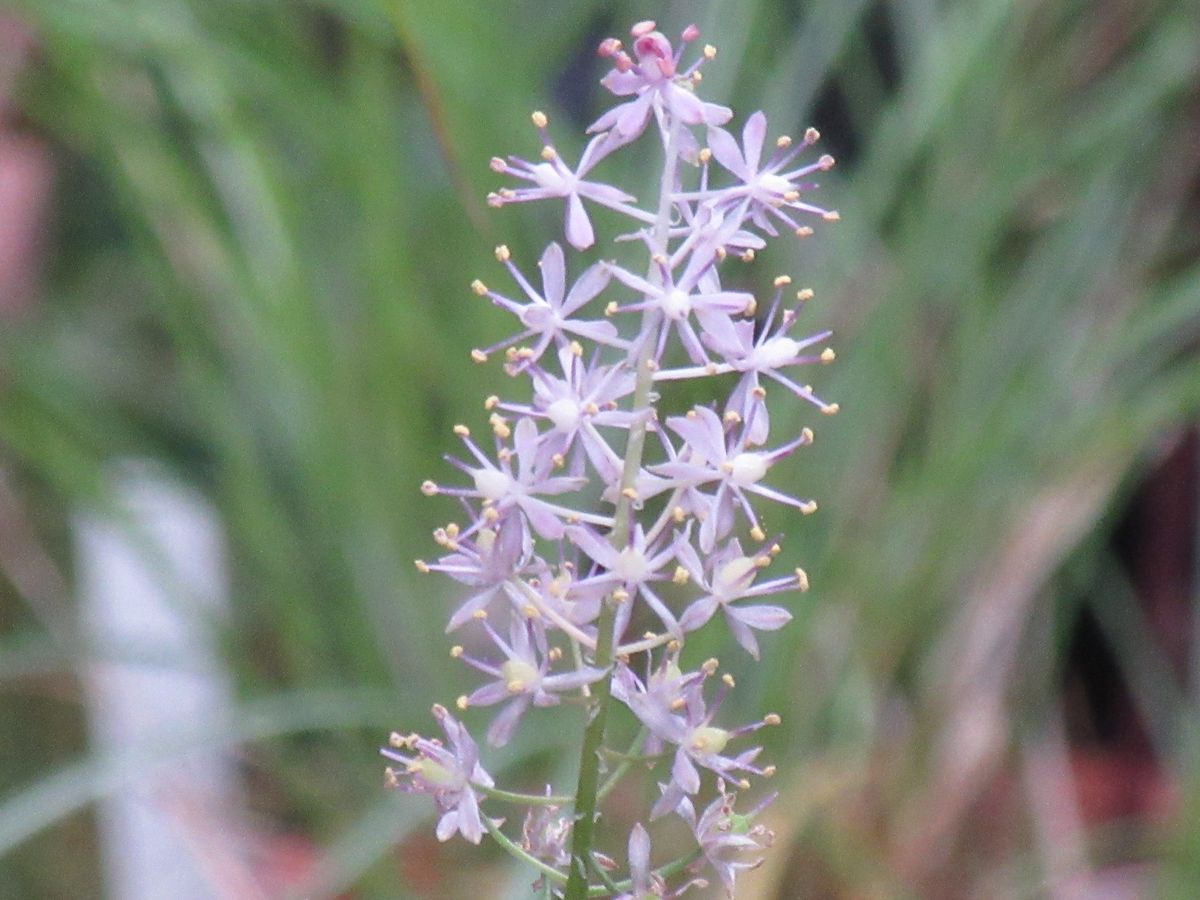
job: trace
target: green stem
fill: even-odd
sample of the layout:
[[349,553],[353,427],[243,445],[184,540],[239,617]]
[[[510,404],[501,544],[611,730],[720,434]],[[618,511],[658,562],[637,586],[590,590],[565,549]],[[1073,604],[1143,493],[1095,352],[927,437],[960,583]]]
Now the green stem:
[[627,751],[623,754],[609,754],[615,755],[621,760],[598,790],[596,799],[599,804],[615,787],[634,762],[639,760],[638,754],[648,734],[648,730],[643,727],[635,738]]
[[[598,618],[594,665],[610,674],[597,682],[593,692],[593,708],[584,733],[576,795],[569,878],[563,900],[585,900],[589,895],[589,868],[598,803],[599,769],[611,692],[611,672],[614,662],[616,604],[610,597],[605,600]],[[653,356],[661,315],[653,309],[644,312],[637,342],[636,377],[632,409],[639,414],[630,427],[625,448],[624,463],[610,540],[614,547],[622,549],[628,546],[634,520],[634,491],[641,466],[652,406],[651,399],[654,382]],[[651,256],[666,252],[676,173],[679,124],[673,121],[667,143],[657,214],[651,242]],[[660,282],[659,267],[652,261],[648,268],[652,283]]]
[[570,796],[558,795],[541,795],[513,792],[472,782],[472,786],[481,793],[496,800],[524,805],[537,806],[565,806],[574,804],[574,798]]

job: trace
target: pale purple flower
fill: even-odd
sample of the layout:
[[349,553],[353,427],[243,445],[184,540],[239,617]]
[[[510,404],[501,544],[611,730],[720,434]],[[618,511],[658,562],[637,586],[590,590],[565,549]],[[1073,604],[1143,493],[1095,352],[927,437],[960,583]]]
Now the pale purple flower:
[[[570,854],[567,845],[572,829],[571,817],[560,815],[560,808],[555,805],[539,805],[530,807],[523,822],[521,848],[536,858],[560,868],[565,867],[570,862]],[[552,793],[547,785],[546,796]]]
[[601,568],[597,573],[581,580],[580,585],[613,592],[619,605],[614,628],[615,638],[619,640],[629,623],[635,598],[641,597],[660,619],[669,632],[682,636],[677,619],[664,601],[651,586],[651,582],[669,580],[670,576],[661,571],[676,557],[678,545],[687,544],[688,531],[662,537],[655,542],[648,541],[643,527],[639,524],[634,529],[627,546],[619,550],[608,541],[583,526],[568,527],[566,536]]
[[[468,434],[462,434],[463,442],[479,464],[475,467],[449,456],[448,461],[472,477],[474,488],[453,488],[426,482],[422,489],[428,494],[440,494],[479,499],[491,514],[482,516],[475,527],[497,520],[512,509],[519,509],[534,531],[543,537],[556,539],[562,536],[565,520],[611,526],[611,517],[576,511],[542,499],[540,495],[559,495],[580,490],[586,483],[586,479],[552,476],[552,468],[539,459],[537,426],[531,418],[522,418],[516,426],[513,435],[514,447],[501,449],[498,462],[493,462],[480,451]],[[512,463],[513,455],[517,460],[517,469],[514,474]]]
[[645,222],[654,222],[654,216],[635,208],[636,198],[607,184],[585,180],[585,176],[614,147],[600,134],[589,141],[575,170],[568,167],[550,141],[546,131],[544,115],[535,113],[534,118],[543,139],[542,162],[533,163],[510,155],[509,159],[493,158],[491,168],[498,173],[510,175],[532,183],[533,188],[503,189],[488,195],[488,204],[498,207],[508,203],[548,199],[561,199],[566,201],[564,228],[566,239],[578,250],[588,249],[595,241],[594,229],[583,203],[584,198]]
[[[760,483],[773,464],[813,439],[807,429],[797,438],[771,451],[748,450],[748,440],[753,428],[743,427],[738,434],[726,435],[725,426],[715,412],[705,407],[696,407],[685,416],[668,418],[667,426],[685,441],[685,447],[676,459],[650,468],[652,472],[668,479],[676,486],[690,488],[716,483],[716,492],[690,511],[702,519],[699,536],[700,548],[707,554],[732,527],[735,504],[742,510],[753,528],[759,529],[758,518],[746,495],[753,494],[795,507],[806,513],[817,509],[812,501],[797,499]],[[693,493],[692,505],[698,504]]]
[[497,595],[506,594],[515,603],[521,602],[513,580],[524,572],[532,557],[532,542],[519,517],[510,515],[493,526],[483,526],[470,535],[461,534],[457,525],[437,529],[435,536],[439,543],[453,551],[432,564],[417,560],[417,568],[422,572],[437,571],[475,589],[450,617],[445,631],[450,632],[462,626],[480,611],[488,608]]
[[769,605],[743,605],[740,601],[797,589],[808,584],[799,574],[775,579],[756,585],[754,581],[760,568],[771,561],[769,552],[754,556],[745,556],[740,543],[735,537],[703,563],[691,544],[678,546],[678,559],[688,572],[692,582],[705,591],[704,595],[690,604],[679,619],[679,625],[686,632],[694,631],[708,622],[718,609],[722,611],[733,635],[740,645],[755,659],[759,659],[759,650],[754,631],[776,631],[791,620],[793,615],[781,607]]
[[609,321],[575,318],[576,314],[607,286],[610,274],[602,264],[591,265],[567,290],[565,260],[561,246],[553,241],[545,248],[538,264],[541,271],[542,290],[538,291],[512,262],[508,249],[503,246],[497,248],[497,258],[504,264],[527,298],[527,302],[515,301],[489,288],[477,279],[472,285],[473,290],[516,316],[525,330],[494,345],[474,352],[475,359],[483,359],[499,349],[508,348],[528,338],[536,338],[533,346],[510,350],[510,373],[514,374],[526,365],[539,359],[552,342],[566,348],[576,336],[621,349],[629,345],[619,337],[616,327]]
[[[606,485],[614,484],[620,477],[622,460],[599,431],[600,427],[629,428],[636,414],[620,408],[619,402],[634,391],[635,377],[624,364],[608,366],[586,363],[568,346],[557,353],[565,377],[557,378],[538,365],[529,368],[534,390],[533,402],[528,404],[489,400],[487,405],[512,413],[540,418],[552,425],[542,438],[540,453],[557,468],[566,465],[568,475],[582,475],[583,463],[585,456]],[[583,453],[571,452],[581,447]]]
[[800,225],[786,210],[793,210],[818,215],[829,220],[837,219],[836,212],[800,201],[801,191],[815,186],[798,180],[819,171],[826,171],[834,165],[833,157],[824,154],[816,162],[788,170],[788,166],[798,154],[820,138],[816,129],[808,129],[799,145],[785,139],[766,163],[759,168],[767,126],[765,115],[760,111],[750,116],[743,129],[743,147],[739,148],[733,136],[723,129],[712,127],[708,131],[709,148],[719,163],[739,180],[740,184],[725,188],[679,193],[678,199],[703,200],[735,211],[739,221],[748,218],[766,234],[774,236],[778,233],[768,217],[773,217],[783,222],[797,234],[807,234],[810,230]]
[[[772,845],[775,834],[763,825],[753,824],[753,819],[778,797],[777,793],[769,795],[759,802],[748,814],[735,813],[736,793],[726,793],[724,782],[718,782],[719,796],[712,801],[698,818],[690,799],[684,796],[677,811],[689,824],[705,858],[717,874],[725,888],[729,898],[733,898],[737,873],[756,868],[762,863],[761,853]],[[747,859],[745,854],[754,854],[755,858]]]
[[740,291],[728,291],[704,283],[704,276],[712,269],[712,261],[688,266],[677,282],[667,260],[660,260],[655,263],[660,273],[657,284],[615,265],[608,267],[618,280],[641,294],[643,299],[617,307],[618,312],[655,310],[661,313],[667,325],[660,330],[654,358],[662,358],[671,330],[677,331],[683,346],[694,363],[707,363],[708,358],[698,334],[690,322],[693,316],[704,330],[720,334],[728,330],[731,316],[747,313],[753,308],[753,294]]
[[461,707],[488,706],[507,701],[507,705],[493,720],[487,732],[488,744],[502,746],[508,743],[518,723],[531,704],[540,707],[554,706],[561,702],[558,693],[577,689],[604,676],[603,670],[587,666],[557,674],[550,674],[550,663],[561,655],[548,647],[543,627],[513,614],[510,618],[510,636],[507,642],[484,620],[483,625],[493,642],[505,655],[505,661],[498,665],[470,657],[459,647],[454,648],[454,655],[494,679],[475,690],[460,703]]
[[751,748],[730,757],[723,753],[730,740],[778,721],[774,716],[731,730],[712,725],[712,721],[720,705],[720,700],[709,710],[703,696],[704,678],[691,679],[684,689],[683,703],[664,704],[661,695],[650,693],[628,666],[620,665],[615,672],[612,686],[613,696],[625,704],[659,741],[676,746],[669,781],[662,786],[663,793],[652,809],[651,817],[656,818],[677,808],[684,795],[693,795],[700,789],[701,779],[698,767],[709,769],[725,780],[739,786],[745,786],[744,773],[764,775],[769,771],[752,765],[761,751],[760,747]]
[[447,738],[448,746],[440,741],[413,734],[406,737],[393,733],[390,748],[381,749],[382,756],[402,764],[402,769],[389,768],[387,772],[388,784],[404,792],[431,794],[441,814],[436,829],[439,841],[445,841],[457,833],[476,845],[480,842],[484,829],[479,806],[480,797],[471,783],[491,788],[495,783],[481,765],[477,746],[464,727],[442,705],[435,705],[432,710]]
[[[798,340],[788,334],[796,320],[796,310],[784,311],[776,328],[776,317],[783,288],[791,281],[780,277],[775,298],[767,317],[760,327],[750,320],[733,322],[731,331],[706,333],[702,337],[705,345],[725,359],[723,363],[666,369],[655,373],[655,381],[683,380],[738,372],[742,375],[726,403],[725,410],[735,412],[749,423],[748,443],[759,445],[766,442],[770,421],[765,389],[761,386],[761,375],[779,383],[826,414],[836,414],[839,406],[822,401],[809,385],[800,385],[778,370],[797,365],[831,362],[835,355],[829,348],[816,355],[803,353],[810,347],[828,340],[833,332],[823,331]],[[806,296],[811,292],[801,291],[799,296]]]

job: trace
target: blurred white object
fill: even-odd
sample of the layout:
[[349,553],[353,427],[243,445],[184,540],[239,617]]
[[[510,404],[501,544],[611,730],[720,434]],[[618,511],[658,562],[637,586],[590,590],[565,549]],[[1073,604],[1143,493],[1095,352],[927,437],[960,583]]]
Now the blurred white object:
[[145,463],[129,462],[113,469],[109,484],[119,512],[107,518],[94,513],[77,515],[74,525],[82,626],[92,648],[85,674],[91,738],[98,758],[122,762],[170,758],[169,765],[149,765],[132,789],[103,801],[97,810],[107,895],[120,900],[184,900],[260,894],[245,876],[244,848],[238,848],[243,819],[233,763],[224,752],[199,744],[193,752],[185,748],[201,736],[226,734],[234,700],[232,683],[220,660],[217,637],[229,603],[225,556],[220,526],[214,511],[199,497]]

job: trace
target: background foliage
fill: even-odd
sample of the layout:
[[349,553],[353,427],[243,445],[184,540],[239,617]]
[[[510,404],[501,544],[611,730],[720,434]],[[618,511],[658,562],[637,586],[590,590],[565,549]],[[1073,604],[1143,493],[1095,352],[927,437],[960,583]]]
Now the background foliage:
[[[296,895],[464,896],[475,877],[504,878],[518,897],[528,877],[487,852],[430,846],[423,807],[382,794],[375,748],[389,728],[426,728],[430,700],[455,697],[465,680],[443,650],[447,585],[417,578],[410,559],[430,553],[428,531],[447,514],[415,490],[422,477],[438,474],[454,421],[479,422],[492,371],[470,365],[466,353],[508,327],[466,289],[471,277],[493,273],[495,242],[530,260],[556,220],[545,209],[486,210],[490,155],[537,149],[527,112],[546,108],[564,145],[600,108],[595,41],[649,14],[674,33],[694,18],[721,53],[704,74],[708,94],[793,133],[815,123],[840,162],[821,191],[843,220],[748,267],[745,277],[765,286],[780,271],[817,290],[804,323],[835,329],[839,364],[812,374],[843,413],[814,422],[806,409],[785,425],[813,424],[818,442],[785,470],[823,505],[819,516],[770,523],[790,535],[785,560],[808,568],[815,588],[795,603],[798,622],[767,643],[764,665],[741,671],[741,701],[786,714],[772,746],[784,797],[772,813],[780,841],[752,896],[881,896],[1045,896],[1129,862],[1164,894],[1186,895],[1200,873],[1195,661],[1170,658],[1157,642],[1111,539],[1138,478],[1174,444],[1200,401],[1198,216],[1200,11],[1190,0],[809,0],[631,4],[606,0],[413,1],[25,0],[16,13],[34,29],[41,49],[20,83],[20,125],[49,146],[57,171],[42,304],[0,334],[0,452],[12,508],[47,565],[40,579],[15,577],[9,552],[0,589],[0,871],[17,896],[87,896],[96,883],[87,804],[139,774],[88,756],[75,676],[87,656],[73,626],[66,522],[73,508],[105,505],[104,464],[132,454],[161,460],[218,505],[234,557],[235,615],[226,644],[243,702],[234,729],[210,740],[239,749],[263,830],[304,837],[318,855]],[[1069,722],[1069,655],[1081,616],[1097,623],[1172,798],[1159,818],[1088,823],[1069,784],[1072,753],[1091,738]],[[554,774],[577,750],[557,727],[506,750],[503,764]],[[164,760],[183,746],[164,736]]]

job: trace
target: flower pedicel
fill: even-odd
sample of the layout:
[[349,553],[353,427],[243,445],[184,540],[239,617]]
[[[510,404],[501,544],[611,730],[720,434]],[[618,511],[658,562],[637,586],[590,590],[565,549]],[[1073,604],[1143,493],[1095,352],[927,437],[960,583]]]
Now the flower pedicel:
[[[674,896],[714,875],[733,896],[737,872],[757,864],[772,835],[751,820],[771,798],[738,815],[735,792],[773,774],[749,736],[780,717],[729,723],[721,704],[735,683],[713,658],[688,671],[681,660],[689,635],[721,613],[741,648],[758,660],[758,633],[779,630],[791,617],[785,606],[761,600],[808,589],[804,570],[760,579],[781,549],[765,532],[756,506],[765,502],[813,512],[816,502],[767,485],[774,464],[813,442],[813,431],[773,436],[765,386],[777,384],[826,415],[838,412],[798,379],[799,367],[833,361],[828,332],[793,338],[798,309],[813,295],[782,275],[765,310],[751,293],[725,287],[723,270],[731,254],[747,262],[782,228],[805,238],[814,221],[838,216],[805,200],[813,175],[834,165],[831,157],[806,154],[819,135],[810,128],[799,142],[780,136],[768,155],[765,114],[751,114],[737,138],[726,129],[733,111],[697,97],[702,66],[717,54],[710,45],[691,55],[699,29],[685,28],[676,47],[649,21],[633,26],[631,49],[610,38],[598,50],[613,66],[601,83],[621,100],[587,129],[592,136],[574,167],[560,157],[544,113],[532,114],[542,147],[536,160],[494,158],[491,169],[520,183],[488,195],[492,207],[539,200],[564,203],[564,239],[578,253],[597,243],[591,213],[599,206],[630,220],[630,230],[614,239],[640,244],[646,259],[638,270],[604,261],[579,266],[553,241],[540,256],[540,277],[531,280],[503,245],[495,253],[513,285],[495,289],[477,279],[471,290],[519,320],[514,337],[470,354],[481,365],[500,353],[505,372],[529,383],[528,400],[486,398],[490,440],[477,442],[466,425],[455,427],[466,453],[447,459],[463,476],[447,484],[425,481],[422,492],[459,498],[465,518],[434,531],[444,555],[416,567],[445,574],[469,587],[469,596],[451,616],[447,631],[475,630],[482,653],[452,647],[451,654],[482,674],[480,685],[456,703],[464,717],[480,707],[494,710],[485,737],[492,746],[507,743],[525,718],[570,696],[588,706],[576,791],[565,796],[512,793],[496,787],[466,726],[440,704],[433,708],[446,739],[392,735],[388,782],[402,791],[431,794],[440,813],[436,836],[479,842],[485,833],[536,869],[543,896]],[[659,792],[643,821],[631,825],[625,870],[593,848],[601,803],[635,759],[658,760]],[[592,174],[605,159],[650,132],[659,140],[663,162],[658,198],[650,207]],[[685,379],[734,385],[722,400],[660,417],[660,392]],[[650,825],[664,816],[678,816],[689,826],[695,844],[682,858],[653,865]],[[607,712],[613,703],[624,705],[642,728],[633,747],[614,753],[606,744]],[[508,836],[490,806],[526,806],[521,833]],[[602,755],[623,760],[600,781]]]

